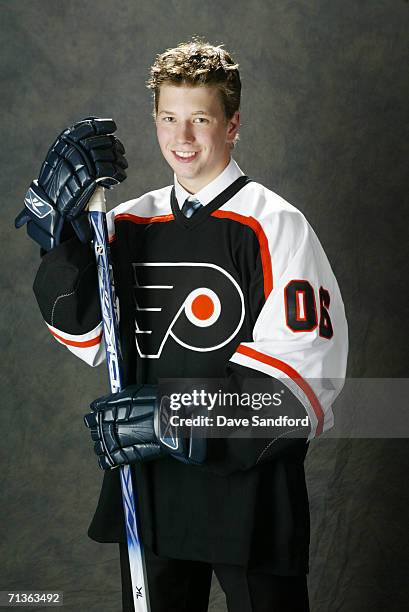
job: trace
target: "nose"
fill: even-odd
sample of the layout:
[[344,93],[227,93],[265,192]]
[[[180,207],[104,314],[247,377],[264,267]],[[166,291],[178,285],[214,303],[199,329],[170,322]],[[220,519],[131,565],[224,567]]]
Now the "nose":
[[187,121],[183,122],[179,122],[177,127],[176,138],[177,143],[191,143],[194,139],[194,132],[191,124]]

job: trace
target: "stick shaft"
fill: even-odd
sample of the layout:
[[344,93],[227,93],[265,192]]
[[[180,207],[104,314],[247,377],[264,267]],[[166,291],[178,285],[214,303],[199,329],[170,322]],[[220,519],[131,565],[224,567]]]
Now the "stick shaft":
[[[105,199],[103,189],[99,187],[89,203],[89,216],[94,238],[94,248],[98,272],[98,280],[107,364],[111,389],[112,393],[118,393],[122,388],[122,361],[119,342],[118,320],[116,315],[114,287],[112,274],[112,270],[109,264],[109,248],[105,210]],[[120,477],[126,529],[131,580],[135,612],[150,612],[148,589],[143,551],[143,547],[138,534],[138,524],[130,465],[120,466]]]

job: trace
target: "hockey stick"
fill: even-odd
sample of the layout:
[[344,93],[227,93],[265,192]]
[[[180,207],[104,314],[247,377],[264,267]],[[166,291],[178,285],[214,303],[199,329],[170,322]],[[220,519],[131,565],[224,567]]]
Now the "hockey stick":
[[[118,393],[122,388],[122,368],[117,318],[115,310],[115,301],[113,280],[109,263],[109,250],[104,189],[98,186],[88,205],[90,223],[93,234],[93,241],[98,273],[98,280],[106,355],[110,384],[112,393]],[[120,475],[127,539],[129,563],[135,612],[150,612],[149,597],[142,543],[138,535],[137,520],[130,465],[120,466]]]

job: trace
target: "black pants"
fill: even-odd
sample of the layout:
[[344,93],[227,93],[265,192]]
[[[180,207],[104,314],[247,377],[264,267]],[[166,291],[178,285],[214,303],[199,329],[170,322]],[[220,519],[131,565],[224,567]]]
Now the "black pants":
[[[194,561],[185,561],[158,557],[145,548],[145,556],[150,596],[151,612],[206,612],[208,608],[212,571],[214,571],[226,596],[228,612],[309,612],[308,593],[306,576],[280,576],[249,571],[242,567],[218,564],[211,564]],[[125,545],[120,544],[120,553],[122,584],[123,612],[134,612],[127,549]]]

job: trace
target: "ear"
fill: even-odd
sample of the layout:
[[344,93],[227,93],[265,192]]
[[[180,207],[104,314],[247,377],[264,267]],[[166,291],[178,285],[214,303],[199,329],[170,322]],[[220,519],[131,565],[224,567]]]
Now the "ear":
[[226,136],[226,142],[229,143],[233,143],[240,127],[240,112],[236,111],[233,116],[232,118],[227,121],[228,128]]

